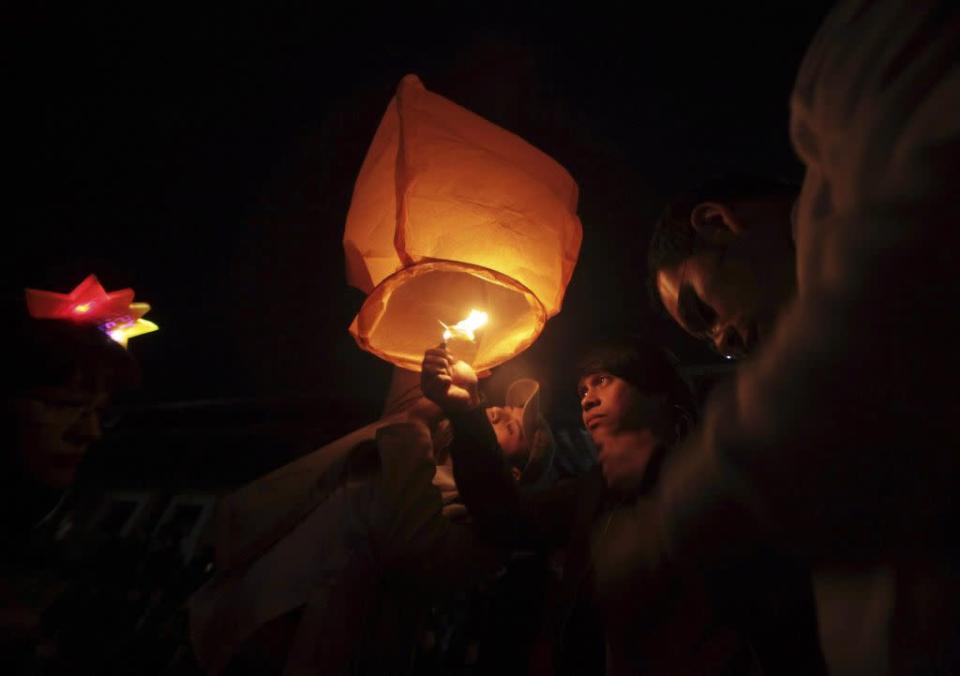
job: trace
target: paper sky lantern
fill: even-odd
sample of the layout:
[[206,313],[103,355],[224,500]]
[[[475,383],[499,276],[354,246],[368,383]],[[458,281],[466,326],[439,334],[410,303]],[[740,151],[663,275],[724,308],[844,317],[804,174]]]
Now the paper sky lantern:
[[105,290],[94,275],[90,275],[68,294],[32,289],[24,290],[29,315],[36,319],[54,319],[86,324],[95,324],[111,338],[126,348],[129,338],[158,330],[157,324],[141,318],[151,309],[148,303],[133,303],[134,291],[129,288],[111,292]]
[[404,77],[378,128],[356,181],[344,235],[348,282],[369,295],[349,329],[359,346],[401,367],[418,371],[424,350],[440,343],[444,330],[478,313],[487,313],[487,323],[475,333],[474,367],[479,371],[501,364],[530,346],[540,334],[548,318],[558,313],[579,253],[583,230],[576,214],[578,187],[567,171],[554,160],[515,135],[440,96],[427,91],[416,75]]

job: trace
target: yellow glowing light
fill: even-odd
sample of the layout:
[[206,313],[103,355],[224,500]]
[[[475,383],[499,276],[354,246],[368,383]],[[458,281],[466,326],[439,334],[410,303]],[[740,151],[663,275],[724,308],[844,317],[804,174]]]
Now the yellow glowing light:
[[150,310],[150,304],[139,302],[133,303],[134,293],[130,288],[108,292],[101,286],[95,275],[90,275],[68,294],[32,289],[24,290],[29,315],[36,319],[64,319],[83,324],[93,324],[115,341],[126,347],[129,338],[158,330],[158,325],[140,318]]
[[109,337],[123,346],[127,348],[127,342],[131,338],[158,330],[158,325],[150,321],[142,319],[137,319],[136,321],[116,327],[108,331]]
[[488,321],[488,313],[473,309],[467,317],[451,327],[441,323],[444,327],[443,340],[447,341],[455,336],[468,338],[471,341],[475,341],[475,331],[484,326]]

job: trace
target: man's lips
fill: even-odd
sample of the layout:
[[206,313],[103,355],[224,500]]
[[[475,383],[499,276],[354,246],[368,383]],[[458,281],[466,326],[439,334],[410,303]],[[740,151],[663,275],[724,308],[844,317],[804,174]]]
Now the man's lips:
[[588,430],[591,430],[600,424],[600,420],[604,418],[604,414],[593,414],[595,415],[588,416],[585,420],[585,424]]

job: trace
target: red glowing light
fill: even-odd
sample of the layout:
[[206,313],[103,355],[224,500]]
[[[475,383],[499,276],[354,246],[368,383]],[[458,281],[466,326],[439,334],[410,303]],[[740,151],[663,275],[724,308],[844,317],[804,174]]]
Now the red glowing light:
[[30,316],[37,319],[69,319],[98,324],[116,319],[129,314],[129,307],[134,297],[134,291],[130,288],[108,292],[101,286],[95,275],[90,275],[68,294],[26,288],[26,301]]
[[69,320],[84,324],[94,324],[125,347],[129,338],[157,330],[156,324],[140,318],[151,308],[147,303],[133,303],[134,291],[128,288],[110,292],[105,290],[94,275],[90,275],[68,294],[32,289],[25,289],[28,312],[34,319],[46,319]]

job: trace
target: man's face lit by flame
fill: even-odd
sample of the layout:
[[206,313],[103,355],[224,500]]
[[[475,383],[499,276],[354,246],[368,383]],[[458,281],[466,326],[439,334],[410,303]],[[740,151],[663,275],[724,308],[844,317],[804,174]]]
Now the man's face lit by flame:
[[677,265],[662,268],[657,272],[656,287],[664,307],[676,323],[688,333],[710,344],[720,354],[734,358],[749,354],[771,334],[780,314],[795,294],[795,263],[788,225],[788,202],[782,200],[766,203],[743,203],[732,206],[710,202],[695,205],[690,218],[702,240],[698,250]]
[[625,380],[605,371],[599,371],[585,376],[578,382],[578,394],[581,403],[582,417],[585,426],[596,444],[602,445],[604,438],[627,432],[649,429],[659,429],[662,422],[665,397],[647,395]]

